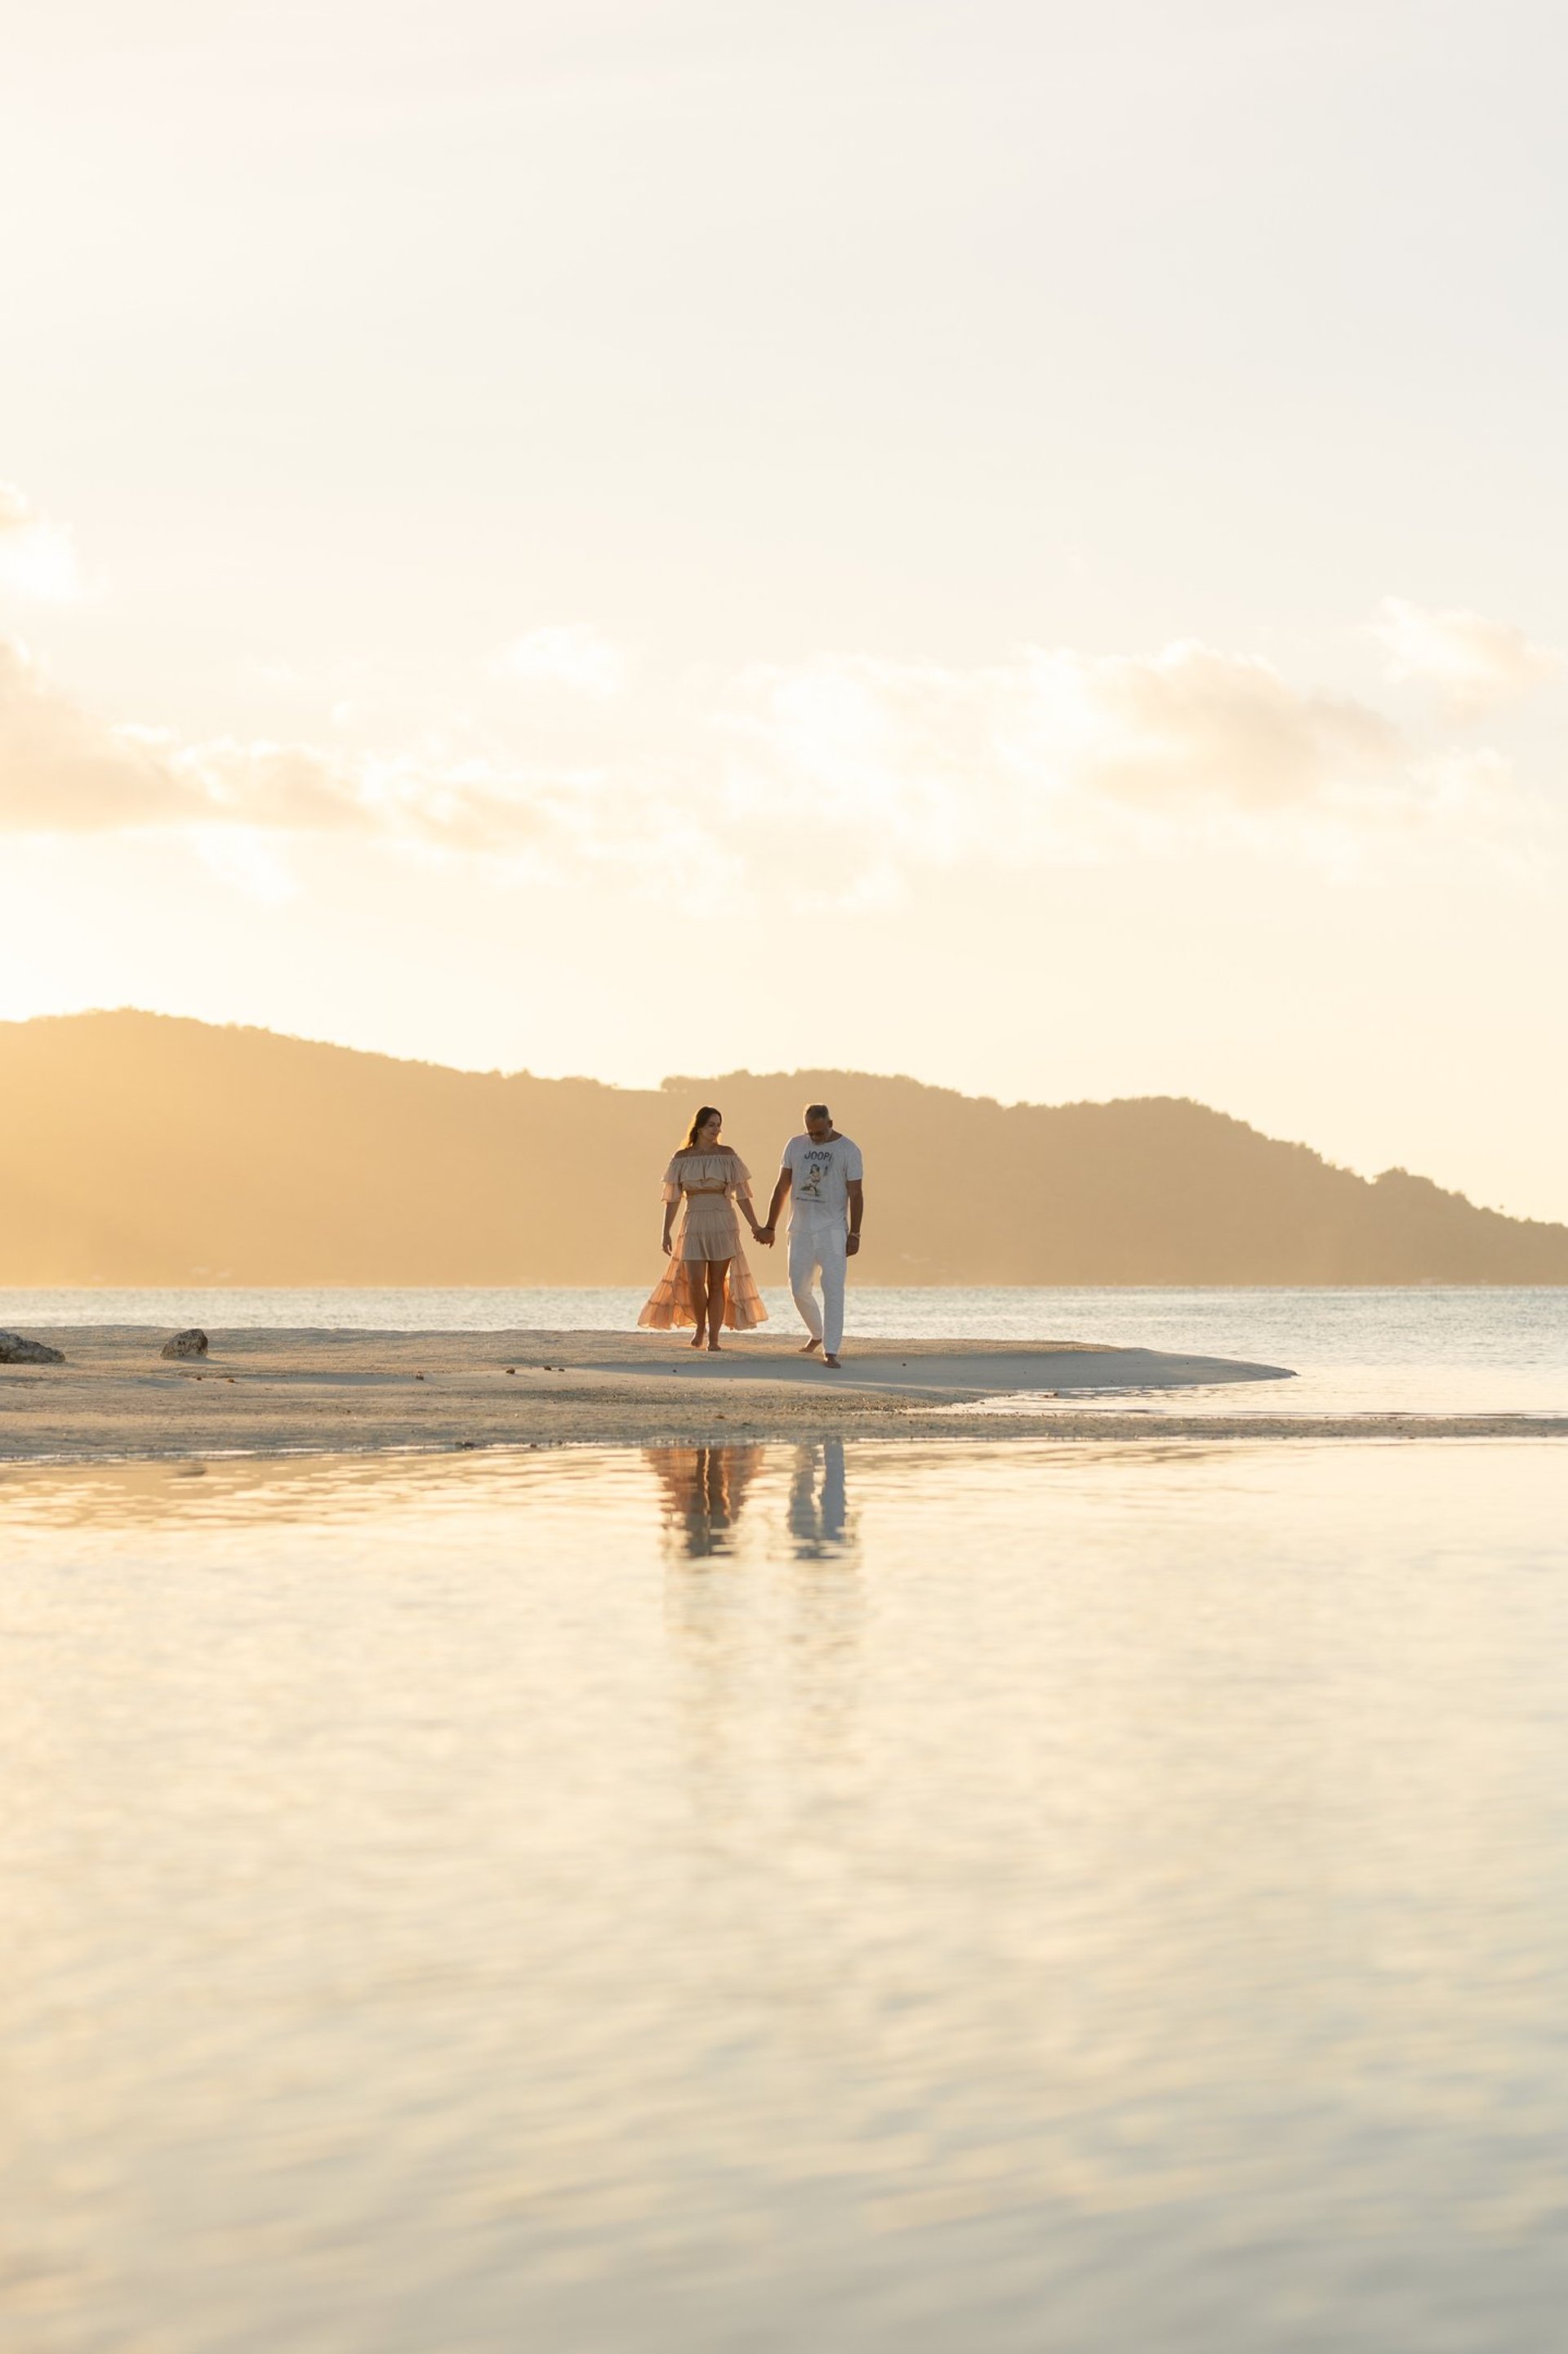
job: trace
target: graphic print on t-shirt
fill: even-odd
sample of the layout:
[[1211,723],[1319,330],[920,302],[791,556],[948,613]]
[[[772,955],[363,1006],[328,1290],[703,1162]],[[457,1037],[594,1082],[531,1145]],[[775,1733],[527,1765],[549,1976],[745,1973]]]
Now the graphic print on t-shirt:
[[823,1199],[823,1185],[832,1168],[833,1154],[832,1146],[816,1147],[807,1146],[800,1154],[800,1171],[794,1185],[797,1197],[803,1202],[821,1203]]

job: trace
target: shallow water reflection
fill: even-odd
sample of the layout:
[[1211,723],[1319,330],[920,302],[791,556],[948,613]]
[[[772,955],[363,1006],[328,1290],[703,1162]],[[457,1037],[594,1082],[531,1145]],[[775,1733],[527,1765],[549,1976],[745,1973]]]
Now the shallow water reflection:
[[790,1468],[786,1522],[797,1558],[832,1557],[844,1553],[853,1543],[844,1441],[830,1438],[789,1448],[741,1446],[652,1447],[643,1451],[660,1483],[667,1543],[673,1551],[694,1559],[733,1553],[747,1495],[769,1454],[788,1460]]
[[10,2343],[69,2354],[431,2354],[553,2349],[1448,2349],[1505,2354],[1553,2342],[1567,2281],[1568,1564],[1562,1540],[1568,1451],[1518,1444],[1076,1449],[1008,1444],[621,1450],[16,1475],[0,1479],[0,1890],[8,1932],[0,1990],[0,2279]]
[[789,1525],[799,1558],[832,1557],[853,1543],[853,1532],[849,1511],[845,1447],[842,1440],[829,1439],[816,1446],[795,1448],[789,1502]]
[[763,1447],[675,1447],[646,1449],[646,1457],[662,1486],[665,1532],[675,1551],[695,1559],[729,1552],[747,1489],[763,1462]]

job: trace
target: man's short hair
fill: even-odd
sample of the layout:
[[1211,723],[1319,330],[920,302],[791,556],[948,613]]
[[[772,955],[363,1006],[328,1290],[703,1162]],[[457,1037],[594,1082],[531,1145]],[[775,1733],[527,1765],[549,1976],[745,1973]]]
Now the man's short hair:
[[828,1107],[821,1103],[811,1103],[805,1106],[803,1116],[807,1120],[816,1118],[830,1119],[832,1116]]

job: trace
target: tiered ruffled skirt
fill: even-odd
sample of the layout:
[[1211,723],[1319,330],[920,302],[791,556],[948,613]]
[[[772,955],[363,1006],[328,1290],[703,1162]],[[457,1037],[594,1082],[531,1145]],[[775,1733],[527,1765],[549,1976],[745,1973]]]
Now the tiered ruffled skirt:
[[740,1244],[738,1219],[731,1203],[723,1196],[687,1196],[681,1227],[663,1274],[639,1315],[639,1326],[662,1331],[697,1324],[694,1282],[705,1288],[706,1267],[712,1260],[729,1259],[725,1324],[728,1330],[748,1331],[768,1320],[768,1314]]

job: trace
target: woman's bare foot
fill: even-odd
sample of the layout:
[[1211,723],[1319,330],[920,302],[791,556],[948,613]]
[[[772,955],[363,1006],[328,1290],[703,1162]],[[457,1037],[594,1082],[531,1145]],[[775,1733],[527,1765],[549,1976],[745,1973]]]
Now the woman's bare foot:
[[700,1329],[689,1345],[694,1351],[703,1349],[704,1344],[704,1334]]
[[708,1353],[720,1353],[724,1352],[719,1341],[711,1339],[707,1344]]

